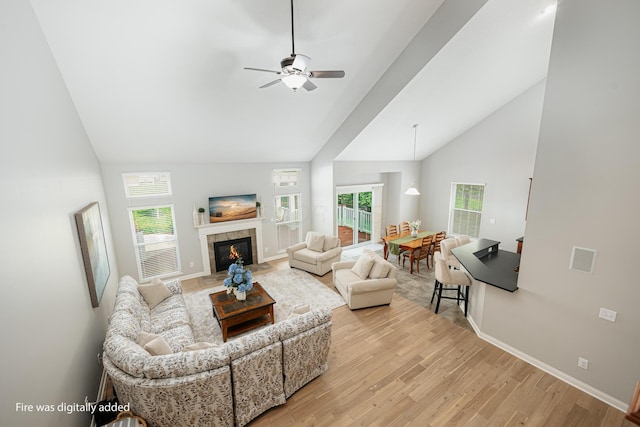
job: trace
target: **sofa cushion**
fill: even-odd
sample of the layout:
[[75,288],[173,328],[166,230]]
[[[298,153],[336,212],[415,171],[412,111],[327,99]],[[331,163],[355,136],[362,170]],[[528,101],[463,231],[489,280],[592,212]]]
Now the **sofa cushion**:
[[368,276],[373,266],[374,262],[374,258],[369,254],[364,251],[352,268],[353,273],[362,279],[366,279]]
[[313,251],[320,252],[322,252],[325,241],[325,236],[317,233],[309,233],[308,239],[307,242],[307,248]]
[[295,260],[314,265],[317,264],[318,258],[322,253],[317,252],[309,249],[305,248],[294,252],[293,257]]
[[388,276],[389,272],[392,267],[389,263],[378,257],[374,258],[374,263],[369,273],[368,277],[372,279],[376,279],[385,278]]
[[325,236],[324,240],[323,251],[325,252],[331,249],[335,248],[339,246],[340,242],[339,238],[336,236]]
[[161,282],[157,283],[153,283],[146,285],[138,285],[138,289],[140,293],[143,297],[148,306],[152,309],[166,299],[172,296],[173,294],[167,287],[164,283]]
[[193,334],[192,329],[190,325],[181,325],[160,331],[157,333],[162,337],[172,350],[173,353],[181,351],[184,347],[189,345],[194,344],[195,340]]

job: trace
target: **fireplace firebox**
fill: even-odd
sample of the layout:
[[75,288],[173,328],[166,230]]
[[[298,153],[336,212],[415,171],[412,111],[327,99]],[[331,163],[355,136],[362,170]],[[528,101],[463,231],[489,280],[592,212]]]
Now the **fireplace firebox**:
[[230,265],[235,262],[238,258],[242,258],[244,264],[249,265],[253,263],[251,237],[244,237],[237,239],[229,240],[213,243],[213,248],[215,259],[216,272],[227,270]]

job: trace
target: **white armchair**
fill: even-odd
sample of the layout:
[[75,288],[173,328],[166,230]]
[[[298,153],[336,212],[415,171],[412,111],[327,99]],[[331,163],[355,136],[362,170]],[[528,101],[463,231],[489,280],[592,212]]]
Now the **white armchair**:
[[390,304],[397,284],[397,271],[396,267],[375,253],[365,249],[358,261],[341,261],[333,264],[333,284],[351,309],[355,309]]
[[308,232],[305,241],[287,248],[290,267],[301,269],[320,276],[324,275],[331,270],[331,265],[335,262],[340,261],[342,250],[340,246],[340,241],[338,237],[326,235],[314,232]]

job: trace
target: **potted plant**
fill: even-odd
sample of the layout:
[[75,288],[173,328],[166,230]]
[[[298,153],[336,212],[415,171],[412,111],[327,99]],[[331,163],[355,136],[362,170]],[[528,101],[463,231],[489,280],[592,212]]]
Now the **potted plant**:
[[233,292],[238,300],[246,300],[246,292],[251,290],[253,286],[252,277],[252,272],[248,269],[244,269],[242,258],[238,258],[235,262],[229,266],[227,278],[223,281],[224,286],[227,287],[227,293]]
[[418,236],[418,232],[421,225],[421,220],[418,219],[409,223],[410,228],[412,237],[416,237]]

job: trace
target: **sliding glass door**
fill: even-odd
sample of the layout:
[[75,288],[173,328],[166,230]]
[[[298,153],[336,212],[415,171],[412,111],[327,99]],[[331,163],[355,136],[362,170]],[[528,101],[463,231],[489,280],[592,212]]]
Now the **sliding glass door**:
[[337,210],[336,214],[338,230],[338,236],[341,241],[341,246],[344,247],[372,242],[373,213],[372,210],[372,201],[373,195],[372,191],[350,192],[341,192],[338,189],[337,196]]

